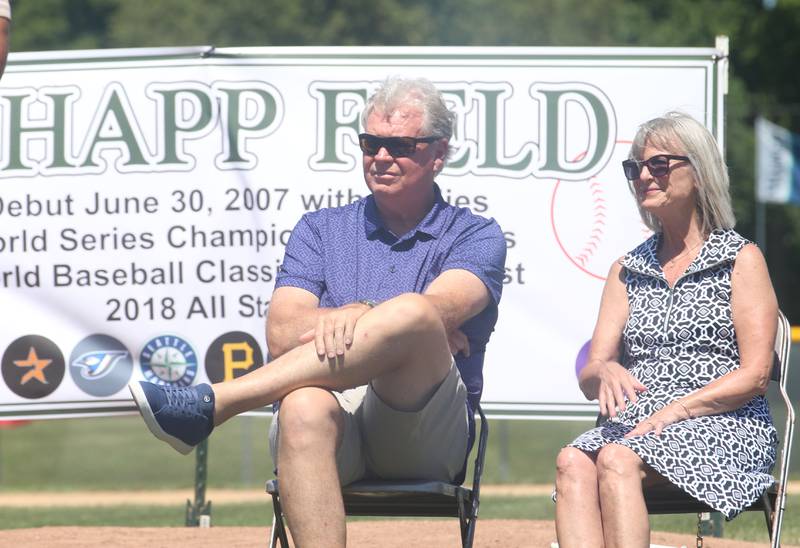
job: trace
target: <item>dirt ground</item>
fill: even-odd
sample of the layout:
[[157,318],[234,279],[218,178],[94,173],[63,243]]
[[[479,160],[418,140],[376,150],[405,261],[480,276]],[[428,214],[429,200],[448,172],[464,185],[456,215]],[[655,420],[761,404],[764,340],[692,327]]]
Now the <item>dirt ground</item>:
[[[126,527],[44,527],[30,529],[0,530],[0,547],[92,548],[145,546],[149,548],[172,547],[186,545],[194,548],[267,546],[269,531],[266,527],[155,528]],[[348,522],[348,546],[352,548],[444,548],[461,546],[457,519],[447,520],[392,520]],[[78,492],[60,493],[0,492],[0,512],[3,507],[80,506],[100,506],[134,504],[163,505],[182,505],[194,496],[191,490],[172,491],[120,492]],[[535,547],[551,548],[556,539],[553,521],[478,519],[474,547],[519,548]],[[482,487],[483,495],[506,496],[548,495],[552,487],[548,485],[487,485]],[[216,503],[233,502],[264,502],[267,494],[256,491],[210,489],[206,498]],[[695,538],[691,535],[654,532],[651,541],[654,546],[695,547]],[[756,548],[762,544],[722,539],[706,538],[706,548]]]
[[[194,528],[45,527],[41,528],[0,531],[0,546],[17,547],[79,548],[134,547],[146,546],[150,548],[189,546],[193,548],[266,546],[269,531],[264,528],[245,527],[239,528],[228,527]],[[457,521],[392,520],[388,521],[361,521],[348,524],[348,546],[352,548],[443,548],[460,546]],[[554,523],[545,521],[511,520],[478,520],[474,547],[512,548],[535,547],[551,548],[555,538]],[[652,546],[695,547],[695,539],[688,535],[653,533]],[[720,539],[706,538],[705,543],[706,548],[757,548],[760,544]]]

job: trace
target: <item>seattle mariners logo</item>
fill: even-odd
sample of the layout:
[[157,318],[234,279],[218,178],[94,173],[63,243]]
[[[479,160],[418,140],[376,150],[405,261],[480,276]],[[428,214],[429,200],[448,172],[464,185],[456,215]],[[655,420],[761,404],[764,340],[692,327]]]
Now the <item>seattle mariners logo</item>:
[[153,338],[145,345],[140,354],[140,362],[143,375],[146,381],[161,385],[190,386],[197,373],[197,358],[193,347],[186,341],[180,337],[168,335]]

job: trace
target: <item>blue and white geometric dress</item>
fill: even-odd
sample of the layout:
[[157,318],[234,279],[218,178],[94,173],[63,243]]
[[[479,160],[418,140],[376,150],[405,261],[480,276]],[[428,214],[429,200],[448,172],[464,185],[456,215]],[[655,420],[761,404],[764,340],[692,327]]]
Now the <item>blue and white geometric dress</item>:
[[569,445],[593,453],[610,442],[630,447],[648,465],[693,497],[708,504],[730,519],[754,501],[773,480],[769,474],[775,462],[777,436],[765,397],[757,396],[737,410],[680,421],[666,427],[659,438],[652,433],[628,439],[622,437],[639,423],[663,407],[739,367],[739,353],[731,312],[731,275],[735,258],[747,241],[733,230],[714,230],[684,275],[670,288],[665,280],[657,255],[661,236],[656,234],[640,245],[622,259],[629,306],[629,316],[623,333],[624,347],[623,364],[647,389],[618,416],[619,420],[587,431]]

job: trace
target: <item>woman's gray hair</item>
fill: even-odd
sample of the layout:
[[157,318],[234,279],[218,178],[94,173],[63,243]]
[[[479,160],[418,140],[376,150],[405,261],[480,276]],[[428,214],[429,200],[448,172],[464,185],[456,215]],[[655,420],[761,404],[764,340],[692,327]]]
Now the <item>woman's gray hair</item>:
[[[733,228],[736,222],[730,199],[728,171],[716,141],[707,128],[687,114],[673,111],[644,123],[640,126],[632,144],[629,157],[640,162],[646,146],[652,146],[675,154],[689,156],[698,197],[697,208],[702,230],[706,235],[717,228]],[[639,204],[639,211],[645,225],[655,232],[662,231],[661,222],[651,213],[645,210]]]
[[386,79],[378,90],[370,97],[362,114],[361,119],[362,127],[366,128],[368,118],[374,112],[379,112],[386,116],[390,115],[401,106],[411,105],[419,108],[422,113],[422,136],[434,136],[444,138],[449,141],[454,131],[456,116],[447,107],[442,95],[432,82],[424,78],[405,78],[393,76]]

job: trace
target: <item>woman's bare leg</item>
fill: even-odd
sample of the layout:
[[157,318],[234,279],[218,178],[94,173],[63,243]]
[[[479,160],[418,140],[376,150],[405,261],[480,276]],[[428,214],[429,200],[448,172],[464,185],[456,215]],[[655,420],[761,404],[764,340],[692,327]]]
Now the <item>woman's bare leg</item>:
[[573,447],[563,448],[557,457],[556,500],[556,526],[558,542],[561,548],[600,548],[604,546],[598,487],[598,475],[595,460],[595,456]]
[[649,547],[650,531],[649,519],[642,488],[643,482],[649,475],[655,474],[634,451],[624,446],[610,443],[599,451],[596,462],[598,474],[601,512],[605,545],[608,548],[622,547],[626,548]]

